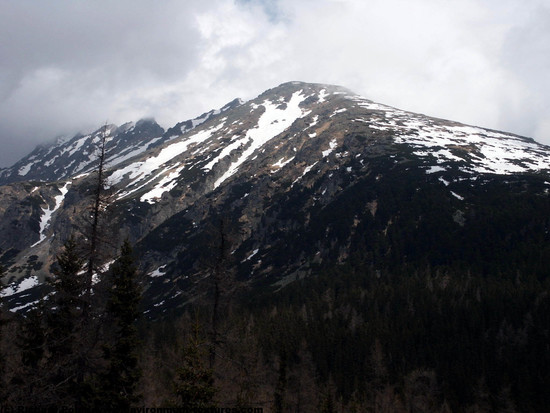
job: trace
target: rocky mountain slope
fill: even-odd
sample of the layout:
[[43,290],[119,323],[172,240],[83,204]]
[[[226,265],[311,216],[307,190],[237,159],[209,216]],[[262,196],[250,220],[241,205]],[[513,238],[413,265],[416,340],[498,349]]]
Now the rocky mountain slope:
[[7,267],[9,287],[2,294],[12,308],[25,308],[36,298],[55,253],[71,234],[77,234],[84,224],[92,197],[95,142],[100,134],[108,131],[106,195],[110,201],[104,212],[113,252],[126,236],[135,244],[147,289],[147,311],[153,315],[183,306],[202,292],[219,257],[219,239],[227,239],[228,250],[223,259],[224,272],[238,285],[259,288],[279,288],[298,278],[315,274],[328,266],[362,263],[381,271],[397,264],[442,266],[459,261],[467,270],[507,272],[520,260],[536,273],[550,270],[550,221],[546,212],[550,206],[550,148],[527,138],[416,114],[377,104],[337,86],[289,82],[267,91],[249,102],[235,100],[223,108],[165,130],[149,119],[117,127],[110,125],[90,134],[38,149],[9,169],[0,172],[0,262]]
[[[94,132],[86,135],[78,134],[71,139],[59,138],[52,144],[40,146],[9,168],[0,169],[0,185],[14,182],[31,181],[56,181],[69,178],[79,174],[88,173],[97,167],[98,147],[99,140],[104,133],[109,136],[106,146],[106,160],[107,166],[112,168],[124,161],[180,136],[185,133],[190,131],[207,120],[219,115],[220,111],[212,110],[194,119],[179,123],[166,131],[152,119],[143,119],[136,122],[129,122],[120,126],[106,124]],[[227,105],[221,110],[227,110],[240,103],[237,99]]]

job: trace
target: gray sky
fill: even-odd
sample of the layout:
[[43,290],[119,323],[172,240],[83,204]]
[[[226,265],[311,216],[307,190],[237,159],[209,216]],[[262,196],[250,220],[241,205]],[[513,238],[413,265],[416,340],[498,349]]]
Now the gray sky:
[[542,143],[550,144],[550,0],[125,0],[0,0],[0,167],[10,166],[40,143],[48,142],[59,135],[91,131],[106,122],[119,124],[153,116],[164,128],[222,105],[236,97],[248,99],[285,81],[296,80],[342,85],[370,99],[407,110],[532,137]]

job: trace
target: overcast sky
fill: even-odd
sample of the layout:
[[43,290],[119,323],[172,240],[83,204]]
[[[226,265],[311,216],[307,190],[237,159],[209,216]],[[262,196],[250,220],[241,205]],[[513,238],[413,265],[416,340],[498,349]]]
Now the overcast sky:
[[50,141],[57,136],[91,131],[106,122],[119,124],[152,116],[165,128],[223,105],[236,97],[250,99],[269,88],[290,80],[337,84],[346,87],[374,101],[407,110],[532,137],[542,143],[550,144],[550,0],[138,0],[0,0],[0,167],[10,166],[40,143]]

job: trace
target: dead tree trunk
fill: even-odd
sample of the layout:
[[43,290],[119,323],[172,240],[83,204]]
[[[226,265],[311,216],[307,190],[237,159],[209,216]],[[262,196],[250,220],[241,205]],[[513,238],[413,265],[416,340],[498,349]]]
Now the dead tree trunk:
[[93,205],[91,211],[91,224],[88,237],[89,246],[88,253],[88,258],[86,268],[85,293],[85,306],[84,313],[86,318],[88,312],[88,308],[90,304],[94,272],[98,270],[98,253],[100,241],[99,220],[104,204],[103,197],[105,181],[104,176],[106,140],[108,136],[107,124],[105,124],[100,135],[97,174],[97,178],[94,189],[94,194]]

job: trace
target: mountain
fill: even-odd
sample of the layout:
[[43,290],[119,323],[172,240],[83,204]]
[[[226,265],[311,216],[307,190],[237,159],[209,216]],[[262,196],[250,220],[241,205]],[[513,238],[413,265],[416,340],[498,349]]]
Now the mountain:
[[101,135],[105,132],[113,138],[107,143],[107,160],[113,166],[127,158],[144,151],[162,139],[164,131],[154,120],[141,120],[136,123],[130,122],[120,126],[112,125],[107,125],[90,134],[84,135],[78,134],[71,139],[58,138],[55,143],[45,146],[39,146],[27,156],[15,163],[12,167],[0,170],[0,184],[22,181],[56,181],[69,178],[80,173],[90,172],[96,166],[97,154],[97,144]]
[[273,290],[331,268],[349,265],[368,268],[378,274],[402,268],[459,266],[478,275],[495,274],[514,278],[520,270],[542,276],[550,271],[550,148],[527,138],[403,111],[373,102],[337,86],[290,82],[269,90],[247,103],[239,100],[164,131],[153,119],[118,126],[106,125],[91,134],[39,148],[13,166],[0,172],[0,261],[7,269],[9,286],[2,295],[12,309],[25,309],[39,296],[54,256],[66,238],[82,230],[93,196],[96,143],[101,134],[107,133],[106,229],[113,251],[127,236],[135,246],[147,285],[146,310],[152,316],[179,309],[202,294],[220,255],[218,244],[223,237],[229,249],[223,260],[224,271],[239,285],[255,291]]
[[[97,145],[102,134],[106,133],[109,137],[106,146],[106,165],[112,168],[124,161],[190,131],[212,117],[219,115],[220,111],[212,110],[194,119],[179,123],[166,131],[152,119],[142,119],[136,122],[129,122],[120,126],[112,125],[105,125],[94,132],[86,135],[78,134],[71,139],[59,138],[52,144],[40,146],[9,168],[0,169],[0,185],[16,182],[29,181],[38,181],[51,182],[70,178],[78,174],[88,173],[97,167]],[[226,105],[222,110],[227,110],[237,104],[238,99]]]

